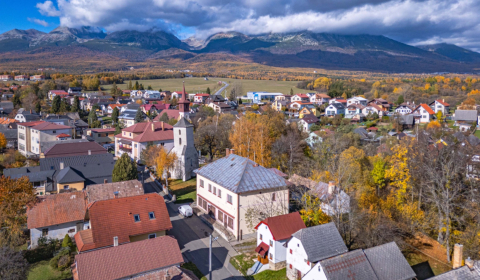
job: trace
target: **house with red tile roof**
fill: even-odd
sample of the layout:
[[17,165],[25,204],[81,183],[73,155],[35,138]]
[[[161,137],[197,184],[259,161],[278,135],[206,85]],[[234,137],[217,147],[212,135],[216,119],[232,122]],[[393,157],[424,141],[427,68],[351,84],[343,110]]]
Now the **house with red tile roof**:
[[86,209],[84,192],[66,192],[64,193],[54,194],[42,197],[40,197],[37,204],[27,210],[27,226],[30,231],[30,238],[32,247],[38,246],[38,239],[41,237],[56,239],[63,239],[67,234],[73,238],[76,233],[83,229],[83,222]]
[[81,231],[75,234],[75,242],[80,253],[96,249],[105,248],[143,240],[150,239],[166,235],[166,231],[171,229],[172,226],[165,202],[162,196],[155,193],[149,194],[96,201],[88,205],[85,216],[86,224],[87,229]]
[[413,114],[415,119],[415,123],[429,123],[433,118],[435,114],[435,112],[426,104],[420,104],[420,105],[416,107],[414,111],[411,113]]
[[431,109],[435,112],[436,115],[439,111],[441,111],[443,116],[450,113],[449,112],[450,108],[450,104],[446,103],[444,99],[438,99],[428,105],[432,108]]
[[292,95],[291,102],[299,101],[297,102],[310,102],[310,97],[306,94],[297,94],[293,96]]
[[184,261],[177,240],[169,236],[163,236],[157,238],[145,240],[79,254],[75,256],[75,261],[72,267],[73,277],[76,280],[80,280],[101,279],[105,280],[124,279],[135,279],[140,280],[155,279],[195,280],[199,279],[190,271],[179,267]]
[[146,148],[148,144],[159,145],[164,146],[169,151],[174,147],[174,141],[173,126],[163,122],[156,121],[152,122],[144,122],[138,123],[123,129],[121,134],[115,135],[115,155],[120,157],[123,153],[127,153],[132,159],[136,160],[140,159],[142,150]]
[[[18,147],[20,152],[25,156],[36,156],[40,155],[41,151],[41,145],[43,142],[60,141],[67,139],[71,139],[71,137],[67,137],[64,135],[72,135],[72,127],[49,122],[41,121],[35,121],[33,122],[27,122],[21,123],[17,126],[18,140]],[[58,138],[57,135],[63,135],[63,137]]]
[[169,119],[177,119],[178,121],[180,114],[180,110],[172,109],[164,109],[160,111],[159,110],[157,117],[153,120],[158,121],[159,121],[162,116],[162,115],[166,113]]
[[197,94],[195,94],[194,97],[194,102],[197,103],[202,103],[202,104],[204,103],[206,99],[210,97],[210,94],[204,93],[199,94],[201,93]]
[[288,214],[270,217],[260,222],[255,228],[257,231],[257,246],[255,250],[258,254],[257,259],[263,264],[269,264],[269,269],[274,270],[280,270],[286,266],[286,257],[287,253],[284,245],[291,235],[301,229],[306,228],[306,227],[299,213],[297,212],[293,212]]
[[48,96],[50,100],[53,100],[55,96],[61,96],[59,97],[64,98],[68,96],[69,94],[63,90],[51,90],[48,92]]

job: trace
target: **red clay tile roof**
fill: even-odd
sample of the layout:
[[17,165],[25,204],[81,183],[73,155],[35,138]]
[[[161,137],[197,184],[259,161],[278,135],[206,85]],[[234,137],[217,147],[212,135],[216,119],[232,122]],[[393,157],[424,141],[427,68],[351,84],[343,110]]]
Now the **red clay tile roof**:
[[316,95],[316,96],[322,98],[326,98],[330,99],[331,97],[329,95],[321,93],[317,94]]
[[200,94],[195,94],[195,96],[198,96],[201,97],[199,96],[204,97],[210,97],[210,94],[206,93],[198,93]]
[[43,122],[41,123],[36,125],[31,128],[39,131],[52,130],[67,129],[71,129],[71,127],[54,123],[48,122]]
[[58,94],[63,95],[68,95],[68,93],[63,90],[50,90],[51,93],[54,93],[58,95]]
[[95,142],[85,142],[67,143],[63,143],[59,142],[46,151],[44,153],[45,158],[71,156],[88,155],[88,150],[92,155],[97,154],[104,154],[109,152],[99,144]]
[[[117,138],[122,138],[130,140],[136,142],[141,143],[146,142],[168,140],[174,140],[173,131],[173,126],[166,123],[161,122],[142,122],[129,127],[122,130],[123,131],[135,133],[141,133],[132,139],[125,137],[121,134],[114,136]],[[152,123],[155,130],[152,130]],[[162,131],[162,123],[164,128]]]
[[107,106],[113,109],[116,107],[122,107],[125,105],[123,104],[110,104]]
[[63,133],[56,136],[58,138],[71,137],[71,135]]
[[262,259],[266,255],[269,249],[269,245],[265,244],[267,243],[262,242],[256,247],[255,252],[256,252],[260,255],[261,255]]
[[421,107],[427,111],[428,113],[432,115],[435,114],[433,110],[426,104],[420,104],[415,110],[415,111],[419,108]]
[[33,121],[31,122],[27,122],[19,123],[19,125],[27,127],[32,127],[42,123],[44,123],[44,121]]
[[291,235],[301,229],[306,228],[306,227],[298,212],[293,212],[293,213],[272,217],[266,219],[260,222],[255,228],[256,230],[262,223],[268,226],[273,236],[274,240],[278,241],[286,239],[291,237]]
[[105,280],[127,278],[142,273],[178,265],[184,262],[178,243],[175,239],[169,236],[156,237],[158,238],[149,239],[95,251],[75,255],[76,269],[79,280],[101,279]]
[[99,133],[108,132],[113,132],[117,129],[113,128],[106,128],[102,129],[99,128],[95,129],[89,129],[93,132]]
[[303,98],[309,98],[309,96],[305,94],[296,94],[298,97]]
[[436,101],[445,106],[450,106],[450,105],[442,100],[438,99]]
[[[170,219],[163,197],[155,193],[151,194],[97,201],[89,206],[88,211],[92,233],[92,242],[86,242],[80,232],[75,235],[75,240],[80,241],[83,246],[77,246],[80,251],[84,251],[113,245],[113,237],[118,236],[118,244],[130,242],[130,237],[145,234],[157,232],[171,229],[172,225]],[[140,214],[140,222],[134,222],[134,216]],[[149,212],[154,212],[155,219],[149,219]]]
[[51,226],[76,221],[84,220],[86,208],[85,207],[85,196],[83,192],[69,192],[67,193],[63,193],[45,196],[44,198],[41,198],[40,202],[30,209],[27,210],[27,217],[28,215],[27,225],[29,229]]

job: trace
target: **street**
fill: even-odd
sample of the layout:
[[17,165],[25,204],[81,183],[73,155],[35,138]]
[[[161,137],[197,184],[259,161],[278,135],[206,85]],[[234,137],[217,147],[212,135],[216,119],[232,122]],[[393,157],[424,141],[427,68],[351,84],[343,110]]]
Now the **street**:
[[216,92],[215,95],[221,95],[222,91],[226,89],[229,85],[228,83],[222,81],[222,82],[224,85],[221,89]]

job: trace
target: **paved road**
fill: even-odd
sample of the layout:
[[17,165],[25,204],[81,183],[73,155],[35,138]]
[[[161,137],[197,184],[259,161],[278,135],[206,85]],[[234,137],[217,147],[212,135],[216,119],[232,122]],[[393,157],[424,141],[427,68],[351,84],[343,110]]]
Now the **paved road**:
[[[173,228],[168,234],[175,237],[178,241],[182,252],[186,260],[193,262],[208,279],[209,255],[209,236],[213,231],[206,225],[195,215],[189,218],[185,218],[178,214],[178,208],[181,204],[175,204],[171,202],[167,202],[167,206],[172,223]],[[212,249],[212,279],[227,279],[231,280],[244,279],[241,275],[229,262],[231,256],[237,255],[229,243],[219,237],[217,241],[213,242]],[[217,233],[213,233],[214,238]]]
[[221,95],[221,93],[230,85],[227,83],[222,81],[222,82],[224,85],[221,89],[216,92],[215,95]]

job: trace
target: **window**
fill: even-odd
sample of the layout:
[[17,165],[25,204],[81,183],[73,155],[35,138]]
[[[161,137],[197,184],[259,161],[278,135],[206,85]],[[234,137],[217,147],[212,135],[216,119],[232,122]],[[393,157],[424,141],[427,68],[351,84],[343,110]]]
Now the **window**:
[[198,197],[198,205],[201,207],[203,207],[203,199],[200,197]]
[[213,194],[216,195],[216,187],[213,187]]
[[155,215],[154,212],[149,212],[149,216],[150,220],[151,220],[155,219]]
[[181,130],[179,130],[179,135],[181,135]]
[[137,148],[137,144],[134,144],[134,147]]
[[156,238],[156,233],[152,233],[154,234],[150,234],[148,235],[148,239],[151,239]]
[[273,256],[271,252],[269,255],[270,260],[274,259],[273,258]]
[[218,197],[221,198],[221,189],[218,189]]
[[56,132],[54,129],[53,131],[54,135]]
[[289,264],[289,268],[292,269],[292,264]]
[[276,194],[274,193],[272,193],[272,201],[275,201],[276,199]]
[[212,187],[210,183],[208,186],[208,191],[211,192],[212,191]]
[[179,145],[182,145],[182,138],[179,138]]
[[233,218],[227,216],[227,223],[229,228],[233,229]]
[[140,218],[139,214],[135,214],[134,217],[134,221],[136,222],[140,222]]
[[261,240],[263,240],[263,235],[261,233],[259,236],[260,241]]
[[232,196],[229,194],[227,194],[227,202],[231,204],[232,204]]
[[224,213],[222,211],[218,210],[218,220],[223,223],[224,221]]
[[63,188],[64,190],[68,190],[69,189],[69,185],[64,185]]
[[200,187],[202,187],[203,189],[204,185],[204,181],[202,180],[200,180]]
[[272,246],[274,245],[272,240],[270,240],[270,247],[274,247]]
[[293,254],[293,250],[291,248],[290,250],[290,254]]
[[69,233],[75,233],[75,228],[71,228],[73,229],[69,229],[68,232]]
[[48,228],[44,228],[46,229],[42,229],[42,236],[48,236]]

